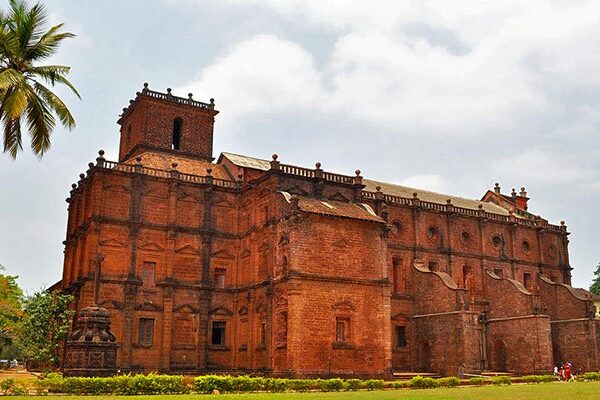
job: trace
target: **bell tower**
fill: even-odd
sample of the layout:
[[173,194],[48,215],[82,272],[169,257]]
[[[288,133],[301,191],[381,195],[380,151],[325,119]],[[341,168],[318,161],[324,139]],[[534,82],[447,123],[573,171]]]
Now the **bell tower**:
[[169,87],[165,93],[150,90],[145,82],[143,88],[123,111],[118,121],[120,127],[120,139],[119,162],[127,160],[143,151],[148,150],[175,153],[210,161],[214,160],[212,154],[214,118],[219,112],[214,108],[214,98],[208,104],[193,99],[191,93],[185,98],[172,95]]

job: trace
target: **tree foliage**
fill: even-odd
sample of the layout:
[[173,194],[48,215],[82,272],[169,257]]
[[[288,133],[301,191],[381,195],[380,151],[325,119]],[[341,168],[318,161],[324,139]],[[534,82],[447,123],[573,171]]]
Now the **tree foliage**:
[[45,362],[54,365],[58,364],[62,343],[67,337],[71,320],[74,313],[69,308],[74,297],[59,292],[41,291],[26,299],[24,303],[24,314],[20,324],[20,331],[18,337],[19,345],[22,351],[24,358],[39,362]]
[[590,288],[589,287],[590,292],[600,295],[600,263],[599,261],[594,272],[595,277]]
[[0,119],[4,132],[4,151],[16,158],[18,152],[22,150],[22,129],[26,128],[30,137],[30,145],[34,153],[41,157],[50,146],[50,136],[57,122],[56,117],[65,128],[72,129],[75,125],[75,120],[65,104],[48,86],[53,87],[57,84],[66,86],[79,98],[79,94],[67,77],[71,67],[60,65],[36,65],[41,61],[47,59],[56,52],[63,40],[74,37],[72,33],[62,31],[63,23],[48,28],[48,15],[46,9],[40,2],[30,7],[24,0],[9,0],[9,12],[0,12]]
[[22,315],[22,301],[23,293],[16,281],[18,277],[0,273],[0,358],[14,358],[15,352],[11,351],[18,329],[18,323]]

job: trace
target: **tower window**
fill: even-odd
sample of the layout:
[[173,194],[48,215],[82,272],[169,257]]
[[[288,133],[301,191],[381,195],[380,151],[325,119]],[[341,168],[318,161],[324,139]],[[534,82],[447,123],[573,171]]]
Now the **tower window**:
[[181,131],[182,129],[183,121],[180,117],[174,119],[173,126],[172,145],[172,149],[175,150],[179,150],[180,148]]

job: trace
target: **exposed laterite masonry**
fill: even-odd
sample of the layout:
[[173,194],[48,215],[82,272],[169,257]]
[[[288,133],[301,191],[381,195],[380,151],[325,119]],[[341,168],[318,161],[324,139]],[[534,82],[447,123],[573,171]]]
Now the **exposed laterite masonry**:
[[366,180],[360,174],[340,175],[324,171],[318,162],[314,169],[282,164],[275,155],[268,161],[223,152],[215,164],[212,155],[214,104],[152,91],[145,86],[120,117],[121,135],[119,162],[107,162],[102,151],[68,196],[69,210],[62,289],[76,294],[76,309],[97,305],[109,310],[118,349],[116,364],[121,371],[222,372],[255,372],[284,376],[389,376],[394,371],[429,371],[454,376],[462,364],[470,371],[492,370],[525,373],[549,371],[554,363],[568,360],[587,369],[599,368],[599,324],[593,315],[592,299],[587,292],[571,288],[566,225],[555,226],[527,211],[527,192],[503,196],[498,185],[477,201]]

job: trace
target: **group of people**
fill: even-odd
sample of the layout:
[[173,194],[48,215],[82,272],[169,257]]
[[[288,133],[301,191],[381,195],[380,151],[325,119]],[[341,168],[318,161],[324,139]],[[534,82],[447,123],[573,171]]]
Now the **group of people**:
[[570,362],[564,362],[566,363],[561,363],[560,367],[555,365],[554,370],[554,374],[556,378],[560,381],[563,381],[568,382],[571,380],[575,380],[575,376],[572,363]]

